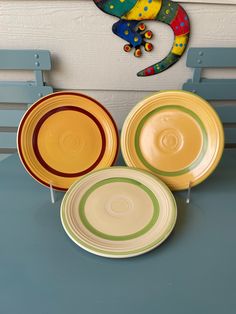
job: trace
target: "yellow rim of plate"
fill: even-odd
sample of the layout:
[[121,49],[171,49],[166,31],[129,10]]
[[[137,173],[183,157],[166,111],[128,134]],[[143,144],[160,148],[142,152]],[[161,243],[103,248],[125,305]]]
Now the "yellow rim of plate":
[[17,136],[17,145],[20,158],[24,166],[33,178],[48,188],[51,184],[54,189],[66,191],[72,183],[91,171],[108,167],[114,164],[118,155],[119,143],[118,133],[116,125],[110,113],[99,103],[86,95],[74,92],[66,91],[51,94],[44,97],[31,106],[21,120]]
[[[162,91],[144,99],[133,108],[127,117],[124,123],[121,134],[121,148],[124,159],[127,165],[131,167],[135,167],[146,170],[159,177],[173,190],[182,190],[187,189],[189,185],[194,186],[205,180],[214,170],[221,159],[224,147],[224,133],[222,124],[217,114],[210,104],[202,98],[190,92],[170,90],[172,91]],[[145,150],[146,143],[139,140],[143,138],[148,142],[149,140],[147,131],[150,125],[155,125],[155,117],[169,118],[166,114],[171,113],[174,120],[179,115],[187,121],[186,125],[191,127],[196,134],[195,141],[199,140],[197,144],[193,142],[196,147],[191,150],[189,154],[185,154],[182,158],[190,159],[191,163],[185,168],[174,169],[180,161],[176,159],[177,148],[181,151],[179,146],[168,155],[168,150],[163,153],[167,161],[165,165],[163,161],[156,166],[155,161],[150,152],[155,149],[154,145]],[[175,142],[175,137],[178,137],[179,130],[174,129],[172,136],[170,139],[172,144],[181,143],[179,140]],[[193,151],[199,146],[201,148],[198,155],[192,161]],[[188,139],[191,139],[191,134],[188,134]],[[168,136],[171,132],[168,129]],[[156,125],[157,130],[160,125]],[[165,128],[162,133],[165,134]]]

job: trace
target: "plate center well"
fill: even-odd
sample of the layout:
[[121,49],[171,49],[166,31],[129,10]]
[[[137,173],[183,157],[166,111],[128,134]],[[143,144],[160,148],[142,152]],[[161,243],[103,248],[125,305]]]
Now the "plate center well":
[[140,158],[147,167],[151,169],[157,169],[161,172],[172,173],[177,173],[181,171],[188,171],[190,167],[194,165],[201,156],[204,148],[204,141],[206,141],[206,136],[204,127],[199,119],[190,111],[186,110],[182,111],[180,106],[169,106],[175,108],[163,110],[155,110],[145,117],[143,121],[140,123],[136,137],[137,147],[137,151]]
[[124,195],[120,194],[122,195],[113,196],[108,199],[105,205],[108,214],[115,216],[120,216],[130,214],[131,211],[134,210],[134,202],[129,198]]
[[83,223],[90,232],[103,238],[115,240],[126,240],[135,238],[142,235],[152,228],[158,217],[159,211],[158,202],[153,193],[148,188],[133,180],[123,180],[120,178],[115,179],[109,179],[94,185],[94,186],[87,191],[80,203],[80,217]]
[[37,147],[42,160],[50,167],[62,173],[68,174],[72,174],[84,171],[93,165],[98,159],[101,153],[103,144],[102,137],[99,127],[93,119],[82,112],[71,110],[62,110],[64,111],[55,112],[41,122],[37,137]]

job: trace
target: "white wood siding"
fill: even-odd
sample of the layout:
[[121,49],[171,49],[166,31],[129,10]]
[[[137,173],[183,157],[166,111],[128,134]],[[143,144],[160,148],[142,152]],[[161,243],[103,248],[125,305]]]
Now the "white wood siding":
[[[131,54],[124,53],[122,49],[125,42],[113,34],[111,29],[112,25],[117,19],[107,15],[97,9],[92,1],[24,1],[19,0],[15,1],[0,1],[0,48],[37,48],[48,49],[52,52],[54,60],[54,67],[48,78],[49,83],[58,88],[67,89],[127,90],[146,90],[172,89],[181,88],[183,82],[191,76],[191,71],[185,67],[186,55],[173,67],[157,76],[146,78],[137,78],[136,73],[145,67],[152,64],[161,59],[167,54],[172,45],[173,35],[171,30],[168,26],[161,23],[153,22],[148,23],[149,27],[155,32],[154,44],[156,49],[151,53],[145,53],[143,58],[137,59]],[[228,5],[196,4],[183,4],[190,17],[192,24],[192,30],[190,46],[236,46],[236,6]],[[222,76],[228,76],[228,73],[218,73]],[[4,73],[4,79],[10,74]],[[233,70],[229,75],[234,76]]]
[[[0,0],[0,49],[47,49],[52,52],[53,60],[53,69],[46,77],[48,83],[59,89],[76,89],[96,98],[108,108],[114,116],[120,128],[124,119],[130,109],[141,99],[154,91],[162,89],[180,89],[185,81],[192,76],[192,71],[185,66],[186,55],[175,65],[170,69],[159,75],[147,78],[136,78],[136,72],[164,57],[172,46],[173,34],[169,27],[161,23],[149,22],[148,25],[155,33],[154,43],[156,50],[149,54],[145,54],[143,58],[137,59],[122,50],[124,42],[113,34],[111,28],[117,19],[107,15],[97,9],[91,0],[64,1],[42,0],[26,1],[16,0],[6,1]],[[226,4],[210,4],[182,3],[190,17],[192,30],[190,46],[236,47],[236,6],[227,4],[236,2],[235,0],[221,1],[205,1],[200,2],[222,2]],[[0,125],[17,125],[21,114],[2,112],[0,116]],[[31,79],[32,74],[28,73],[2,72],[0,74],[0,80],[23,79]],[[236,77],[236,70],[215,70],[206,72],[207,76],[222,77]],[[16,144],[12,138],[12,145]],[[193,0],[190,2],[198,2],[198,0]]]

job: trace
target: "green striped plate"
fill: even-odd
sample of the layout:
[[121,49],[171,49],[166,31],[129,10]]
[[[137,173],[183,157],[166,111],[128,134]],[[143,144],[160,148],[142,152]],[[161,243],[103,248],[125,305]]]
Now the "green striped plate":
[[114,167],[94,172],[84,177],[73,185],[66,194],[62,202],[61,209],[61,220],[64,228],[69,237],[79,246],[92,253],[106,257],[119,258],[131,257],[142,254],[153,249],[162,243],[169,235],[174,227],[176,221],[177,213],[176,203],[172,194],[167,186],[157,178],[145,171],[124,167]]
[[224,146],[224,134],[222,124],[217,114],[210,104],[202,98],[192,93],[181,91],[162,91],[151,96],[143,100],[134,107],[127,117],[122,128],[121,141],[121,148],[123,156],[127,166],[146,170],[157,176],[167,184],[171,190],[183,190],[201,183],[214,171],[221,158]]

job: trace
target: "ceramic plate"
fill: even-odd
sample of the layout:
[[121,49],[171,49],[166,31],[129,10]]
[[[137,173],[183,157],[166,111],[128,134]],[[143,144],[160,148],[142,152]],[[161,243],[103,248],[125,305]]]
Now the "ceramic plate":
[[128,166],[147,170],[161,178],[172,190],[181,190],[198,184],[207,178],[214,170],[221,158],[224,145],[224,135],[222,125],[216,113],[207,101],[192,93],[181,91],[165,91],[156,94],[142,101],[131,111],[126,120],[123,127],[121,139],[121,146],[124,159]]
[[70,238],[77,244],[89,252],[106,257],[121,258],[129,257],[139,255],[151,250],[161,244],[168,236],[171,232],[176,222],[177,211],[175,201],[170,191],[165,184],[155,177],[144,171],[123,167],[112,167],[114,168],[105,169],[89,174],[76,183],[69,189],[64,198],[61,207],[61,219],[65,230]]
[[111,166],[116,160],[118,149],[118,135],[116,126],[112,118],[105,108],[96,101],[89,97],[84,95],[72,92],[60,92],[52,94],[41,99],[33,105],[29,109],[24,116],[19,126],[17,143],[19,155],[23,164],[29,173],[38,181],[47,187],[51,185],[58,190],[67,190],[71,184],[79,178],[93,170]]

